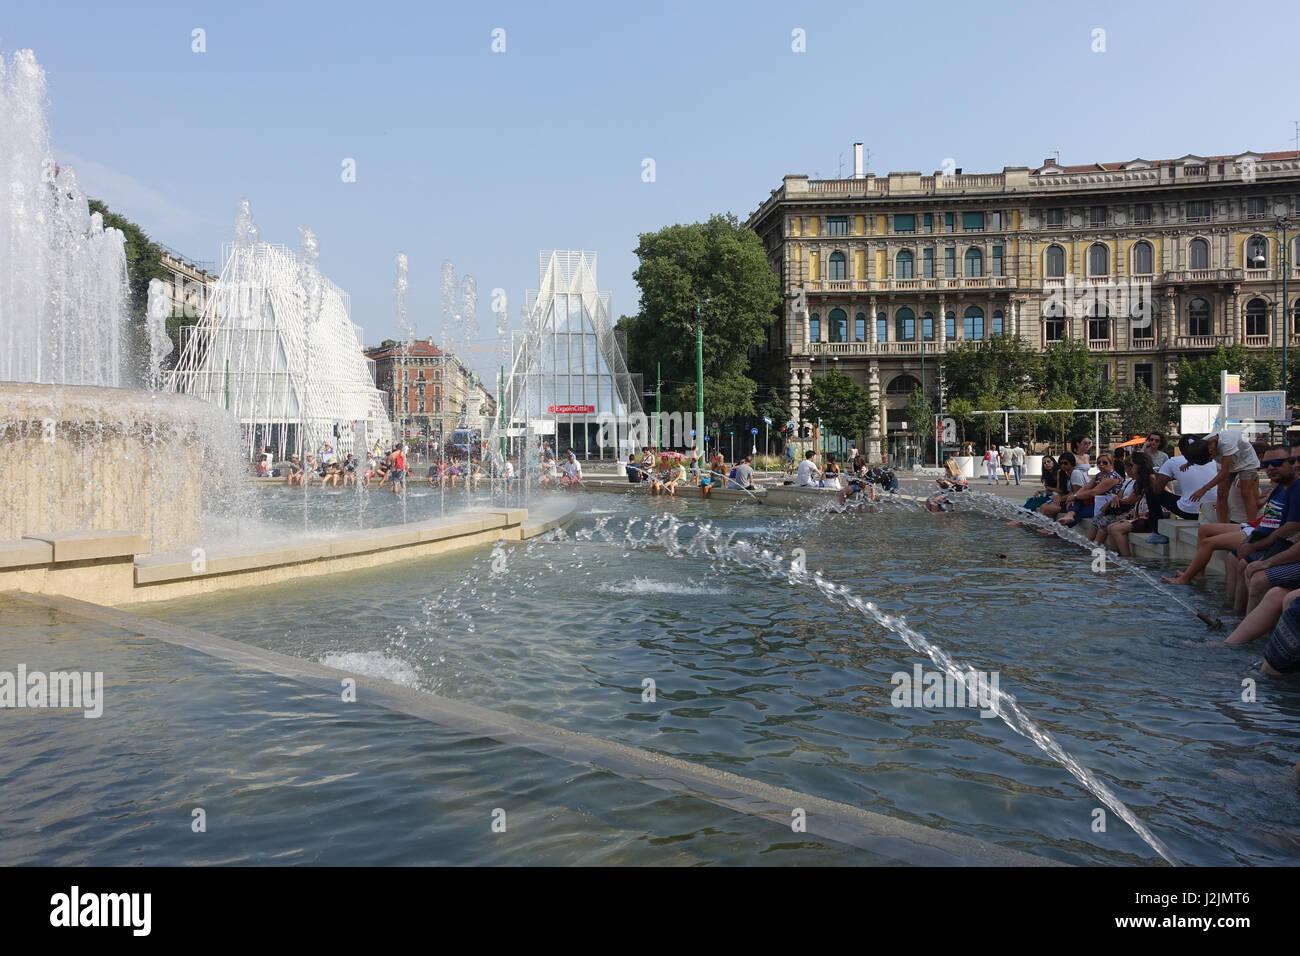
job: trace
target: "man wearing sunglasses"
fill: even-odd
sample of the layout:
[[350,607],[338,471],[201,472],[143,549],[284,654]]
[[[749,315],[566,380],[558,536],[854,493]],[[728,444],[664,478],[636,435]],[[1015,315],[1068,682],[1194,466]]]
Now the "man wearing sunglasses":
[[1154,431],[1148,435],[1144,448],[1145,452],[1152,458],[1153,466],[1157,470],[1169,460],[1169,455],[1164,451],[1167,441],[1166,437],[1162,432]]

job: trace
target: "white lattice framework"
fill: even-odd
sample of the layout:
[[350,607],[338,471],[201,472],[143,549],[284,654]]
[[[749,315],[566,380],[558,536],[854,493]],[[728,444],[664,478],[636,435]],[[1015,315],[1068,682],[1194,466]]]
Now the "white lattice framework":
[[391,444],[393,433],[385,408],[384,393],[375,386],[362,349],[362,330],[351,322],[348,294],[324,277],[320,311],[314,318],[309,315],[309,297],[302,284],[298,258],[285,247],[262,242],[224,244],[222,275],[202,314],[184,344],[175,370],[168,375],[167,390],[187,394],[229,409],[245,429],[251,452],[254,441],[276,445],[280,451],[314,451],[328,440],[339,451],[361,453],[378,443]]
[[[514,338],[510,375],[503,400],[509,423],[558,438],[583,448],[588,454],[595,453],[594,441],[602,414],[622,420],[642,412],[641,396],[636,392],[612,324],[610,293],[597,289],[595,252],[550,250],[539,253],[539,289],[526,292],[524,333]],[[593,406],[591,413],[554,415],[548,408],[568,405]]]

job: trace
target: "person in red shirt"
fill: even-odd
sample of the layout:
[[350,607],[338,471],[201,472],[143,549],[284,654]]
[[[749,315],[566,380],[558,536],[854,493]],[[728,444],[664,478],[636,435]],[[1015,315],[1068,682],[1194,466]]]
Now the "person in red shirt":
[[399,493],[399,486],[404,485],[406,470],[406,460],[402,446],[398,445],[394,447],[391,457],[392,469],[389,474],[395,495]]

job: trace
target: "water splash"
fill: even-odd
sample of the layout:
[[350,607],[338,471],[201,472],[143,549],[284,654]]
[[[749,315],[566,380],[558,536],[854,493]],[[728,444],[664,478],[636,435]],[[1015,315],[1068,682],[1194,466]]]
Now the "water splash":
[[260,231],[252,215],[250,202],[247,198],[243,198],[239,200],[235,224],[235,245],[246,248],[256,245],[260,240]]
[[72,169],[55,162],[45,115],[46,75],[30,49],[15,53],[9,66],[0,58],[0,259],[0,380],[116,387],[126,385],[124,365],[127,326],[125,237],[120,230],[104,227],[101,214],[92,215]]
[[149,352],[148,363],[148,379],[147,386],[149,390],[156,391],[162,389],[162,363],[175,347],[166,331],[167,320],[172,310],[172,300],[168,284],[157,278],[149,280],[146,316]]
[[[911,650],[924,655],[953,679],[965,683],[971,670],[903,621],[880,610],[874,603],[857,596],[846,586],[825,579],[820,571],[808,571],[772,551],[760,550],[745,540],[737,540],[734,532],[727,536],[708,523],[682,523],[672,514],[664,513],[645,521],[640,535],[633,535],[631,520],[621,537],[603,529],[601,537],[606,543],[638,549],[659,548],[672,557],[704,557],[718,566],[725,564],[752,571],[756,570],[792,586],[810,588],[828,600],[850,608],[900,637]],[[996,713],[1011,730],[1026,738],[1063,767],[1090,792],[1122,819],[1147,845],[1169,863],[1179,865],[1175,856],[1100,779],[1073,757],[1059,743],[1051,733],[1038,726],[1007,691],[996,690]],[[690,530],[695,532],[688,544],[681,543],[680,533]]]
[[324,291],[323,278],[319,268],[320,254],[319,242],[313,230],[306,226],[300,226],[300,251],[298,277],[305,299],[304,317],[308,327],[314,329],[318,323],[322,312]]

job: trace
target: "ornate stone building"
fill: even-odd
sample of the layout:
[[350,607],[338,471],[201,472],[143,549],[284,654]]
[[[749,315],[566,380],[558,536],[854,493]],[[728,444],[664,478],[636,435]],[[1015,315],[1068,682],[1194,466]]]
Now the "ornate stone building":
[[765,349],[779,357],[796,419],[812,379],[834,366],[868,390],[882,414],[869,447],[874,455],[884,434],[895,456],[913,439],[903,412],[909,393],[923,382],[932,389],[945,352],[958,343],[1003,333],[1020,335],[1036,350],[1066,336],[1080,340],[1103,361],[1103,373],[1123,388],[1142,381],[1155,392],[1173,388],[1180,358],[1202,355],[1221,344],[1241,343],[1252,350],[1282,348],[1284,268],[1290,281],[1290,343],[1295,343],[1300,291],[1296,231],[1300,199],[1300,151],[1061,166],[1047,159],[1039,168],[1009,167],[991,174],[901,172],[822,182],[791,174],[747,220],[763,241],[783,288],[785,316],[771,327]]
[[414,443],[438,441],[444,443],[451,440],[452,433],[457,427],[477,428],[485,434],[496,413],[496,400],[487,390],[477,374],[467,367],[454,353],[440,349],[430,339],[415,341],[405,353],[399,344],[389,340],[377,347],[365,349],[365,354],[374,366],[375,383],[386,395],[389,415],[399,436],[404,436]]

